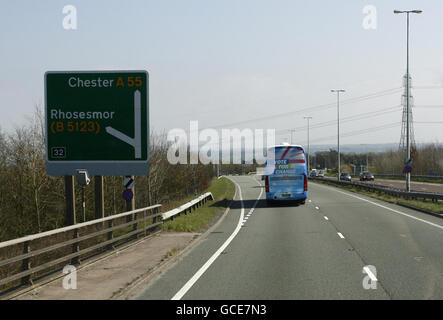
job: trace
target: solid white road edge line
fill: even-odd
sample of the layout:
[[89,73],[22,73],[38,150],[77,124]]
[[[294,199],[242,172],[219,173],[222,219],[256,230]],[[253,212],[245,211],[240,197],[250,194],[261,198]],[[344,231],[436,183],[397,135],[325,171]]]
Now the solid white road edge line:
[[[225,241],[222,245],[209,259],[194,275],[172,298],[171,300],[180,300],[192,287],[196,282],[212,264],[218,257],[227,247],[235,237],[241,229],[244,222],[244,206],[242,197],[242,193],[240,185],[231,179],[239,189],[239,194],[241,205],[241,212],[240,216],[239,221],[236,228],[229,238]],[[263,189],[261,189],[260,194],[253,207],[254,209],[258,202],[262,195]]]
[[433,226],[443,230],[443,226],[433,223],[423,219],[418,218],[400,211],[387,207],[377,203],[357,196],[344,192],[334,189],[336,188],[331,187],[327,187],[316,184],[316,186],[319,186],[327,189],[331,189],[337,192],[344,194],[348,196],[353,197],[358,199],[372,204],[377,206],[388,210],[399,214],[410,218],[416,220]]

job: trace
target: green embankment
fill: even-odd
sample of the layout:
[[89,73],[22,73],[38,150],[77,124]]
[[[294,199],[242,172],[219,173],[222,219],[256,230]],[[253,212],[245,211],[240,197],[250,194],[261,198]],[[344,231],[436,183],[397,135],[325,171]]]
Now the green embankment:
[[208,202],[204,205],[191,213],[183,214],[175,218],[166,222],[162,226],[163,231],[191,232],[200,232],[207,228],[216,219],[224,212],[228,205],[229,201],[233,199],[235,192],[235,186],[228,178],[223,177],[219,179],[214,178],[210,186],[206,192],[210,192],[214,195],[214,200]]

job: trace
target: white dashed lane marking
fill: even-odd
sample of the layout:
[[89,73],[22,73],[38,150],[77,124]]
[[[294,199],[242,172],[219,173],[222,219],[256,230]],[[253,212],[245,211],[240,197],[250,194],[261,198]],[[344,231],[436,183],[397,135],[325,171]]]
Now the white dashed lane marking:
[[343,236],[344,235],[339,232],[337,233],[341,239],[345,239],[345,237]]

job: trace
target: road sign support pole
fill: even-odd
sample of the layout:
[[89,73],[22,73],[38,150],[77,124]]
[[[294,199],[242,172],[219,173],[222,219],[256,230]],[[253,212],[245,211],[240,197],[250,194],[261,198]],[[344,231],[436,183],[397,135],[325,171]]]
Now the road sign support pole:
[[86,222],[86,215],[85,210],[86,212],[85,203],[86,194],[85,196],[86,189],[86,186],[82,186],[82,210],[83,222]]
[[[134,195],[132,199],[128,201],[126,201],[126,211],[131,211],[135,210],[135,187],[131,188],[133,189],[129,189],[133,192]],[[130,218],[128,219],[133,219],[133,215],[128,217]],[[133,176],[130,177],[133,179],[135,179],[135,177]]]
[[67,226],[76,224],[75,205],[74,181],[74,176],[65,176],[65,190],[66,204],[65,221],[65,225]]
[[104,181],[103,176],[95,176],[95,218],[97,219],[104,218]]

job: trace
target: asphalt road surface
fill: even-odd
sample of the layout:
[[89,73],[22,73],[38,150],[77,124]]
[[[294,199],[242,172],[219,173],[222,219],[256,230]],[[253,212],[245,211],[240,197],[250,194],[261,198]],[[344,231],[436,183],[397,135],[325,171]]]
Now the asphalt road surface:
[[309,199],[305,205],[295,206],[290,205],[266,206],[264,190],[253,176],[230,177],[238,184],[238,191],[232,209],[216,229],[161,275],[141,289],[135,299],[248,299],[439,299],[443,299],[443,220],[438,218],[328,186],[309,182]]

